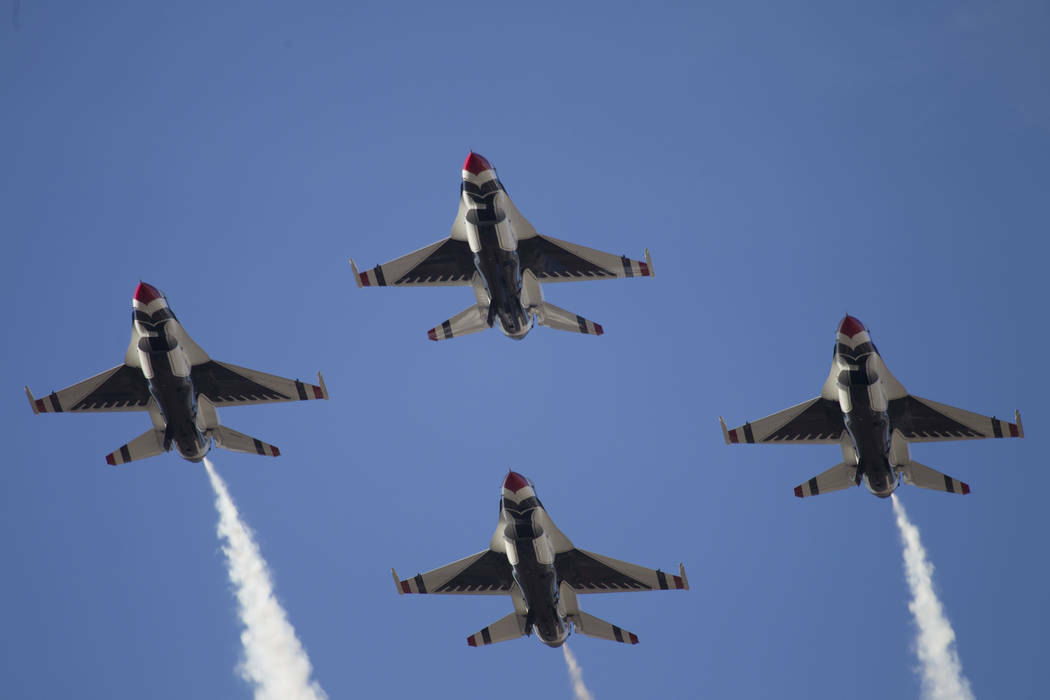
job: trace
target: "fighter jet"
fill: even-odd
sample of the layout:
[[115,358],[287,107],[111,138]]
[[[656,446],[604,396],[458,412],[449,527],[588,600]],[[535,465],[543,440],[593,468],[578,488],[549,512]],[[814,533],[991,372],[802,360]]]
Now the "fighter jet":
[[534,323],[560,330],[597,335],[604,333],[601,325],[545,301],[539,283],[653,276],[652,263],[646,248],[644,263],[538,234],[530,222],[518,211],[488,160],[472,151],[463,164],[459,209],[452,226],[450,237],[361,273],[351,258],[350,262],[358,286],[472,286],[476,303],[428,332],[429,339],[437,341],[474,333],[496,325],[510,338],[523,339]]
[[912,442],[929,442],[985,438],[1020,437],[1024,435],[1019,412],[1015,412],[1015,423],[984,416],[909,394],[898,380],[890,373],[864,325],[855,318],[847,314],[839,324],[831,369],[820,396],[743,426],[728,431],[724,419],[719,418],[726,444],[754,443],[775,444],[840,444],[844,461],[793,489],[795,496],[802,498],[839,490],[862,483],[879,498],[889,497],[902,481],[922,488],[968,495],[970,486],[911,459],[908,444]]
[[541,641],[552,647],[562,646],[572,629],[584,635],[630,644],[638,644],[637,635],[581,611],[576,594],[609,592],[689,589],[689,583],[681,563],[679,575],[668,574],[579,549],[555,526],[537,497],[532,482],[511,470],[502,484],[499,520],[488,549],[437,569],[403,580],[391,569],[399,594],[511,595],[514,612],[466,638],[469,646],[482,646],[530,635],[534,629]]
[[123,364],[37,400],[26,386],[26,393],[34,413],[133,411],[148,411],[153,425],[146,432],[107,456],[107,464],[116,465],[157,455],[175,448],[182,457],[192,462],[202,462],[213,444],[227,450],[277,457],[280,453],[277,447],[219,424],[216,407],[329,398],[321,373],[318,386],[212,360],[192,339],[181,326],[163,294],[150,285],[141,281],[134,292],[132,334]]

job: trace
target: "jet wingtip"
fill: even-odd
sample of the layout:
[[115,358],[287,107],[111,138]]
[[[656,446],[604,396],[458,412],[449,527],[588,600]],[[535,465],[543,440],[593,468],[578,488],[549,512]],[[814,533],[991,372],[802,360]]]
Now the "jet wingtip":
[[353,258],[349,258],[349,260],[353,273],[356,284],[358,288],[362,287],[361,277],[355,262]]
[[1018,437],[1023,438],[1024,436],[1023,424],[1019,410],[1015,410],[1015,422],[1017,426],[1018,433]]
[[35,415],[40,413],[34,396],[28,387],[29,386],[25,386],[25,391],[31,407]]
[[647,247],[644,251],[647,267],[648,276],[655,277],[654,269],[649,250]]
[[402,595],[404,592],[398,575],[395,568],[391,567],[391,571],[393,578],[395,582],[395,586],[399,595]]
[[321,371],[318,371],[318,376],[319,388],[321,389],[322,399],[329,400],[329,394]]
[[723,433],[724,440],[727,445],[731,444],[730,436],[724,417],[719,416],[720,425]]
[[689,590],[689,583],[687,575],[684,568],[684,564],[680,562],[679,569],[680,567],[680,576],[682,583],[682,590]]

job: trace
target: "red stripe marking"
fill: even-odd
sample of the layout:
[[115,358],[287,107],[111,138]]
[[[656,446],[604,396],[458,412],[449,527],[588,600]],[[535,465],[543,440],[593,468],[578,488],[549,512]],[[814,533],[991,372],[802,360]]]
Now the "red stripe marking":
[[411,593],[409,585],[409,583],[406,579],[400,582],[400,585],[403,593]]
[[314,394],[315,399],[323,399],[323,393],[321,388],[317,386],[312,386]]
[[795,495],[800,498],[804,497],[803,494],[803,490],[801,484],[800,486],[796,486],[794,490]]
[[601,335],[604,333],[603,329],[601,325],[597,323],[593,323],[593,324],[595,331],[595,335]]
[[730,442],[735,444],[740,442],[739,441],[736,428],[729,431]]
[[270,446],[271,452],[273,457],[274,456],[275,457],[280,455],[280,453],[279,449],[275,446]]
[[430,340],[437,341],[438,339],[436,336],[436,328],[433,328],[427,331]]
[[969,485],[964,482],[960,482],[962,489],[962,494],[965,495],[970,493],[970,489]]
[[639,262],[640,272],[642,276],[649,276],[649,269],[647,263],[643,262]]
[[629,633],[630,639],[630,644],[635,645],[633,644],[638,644],[638,638],[635,634],[631,633]]
[[469,646],[474,647],[478,646],[475,639],[475,635],[472,635],[467,638],[467,642]]
[[1011,437],[1018,437],[1018,428],[1015,424],[1009,423],[1009,429]]
[[680,576],[674,575],[673,578],[677,589],[681,589],[684,587],[682,578]]
[[36,399],[35,403],[39,412],[48,412],[42,399]]
[[363,273],[359,273],[359,277],[363,286],[371,286],[369,279],[367,275],[368,275],[367,271]]
[[110,454],[106,456],[106,462],[110,465],[114,466],[116,465],[114,455]]

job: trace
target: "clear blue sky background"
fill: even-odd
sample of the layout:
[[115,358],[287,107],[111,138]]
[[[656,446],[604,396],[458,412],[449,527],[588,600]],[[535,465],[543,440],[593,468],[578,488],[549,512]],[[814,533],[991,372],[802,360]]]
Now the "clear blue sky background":
[[[85,3],[24,0],[0,27],[0,281],[8,309],[2,351],[4,463],[0,481],[0,695],[12,698],[249,698],[233,669],[240,653],[238,623],[215,533],[216,514],[203,468],[170,455],[111,469],[102,457],[148,427],[146,414],[33,416],[21,389],[56,390],[121,362],[130,331],[130,297],[140,277],[164,290],[188,331],[214,358],[302,379],[324,370],[332,401],[221,410],[223,423],[281,446],[280,459],[212,453],[273,570],[279,594],[330,697],[568,697],[562,654],[531,640],[471,650],[464,638],[510,611],[506,598],[398,597],[388,567],[408,576],[485,548],[495,523],[499,485],[508,467],[530,476],[557,523],[579,546],[657,568],[685,562],[693,591],[581,597],[584,609],[640,635],[637,648],[576,637],[571,642],[596,697],[886,698],[918,696],[907,593],[890,505],[860,490],[799,501],[791,488],[840,460],[836,447],[725,447],[716,416],[737,425],[815,396],[826,376],[837,322],[846,311],[866,322],[894,374],[915,394],[1003,418],[1022,408],[1027,439],[914,446],[914,457],[973,485],[966,498],[908,488],[900,493],[929,550],[965,671],[979,697],[1044,697],[1048,613],[1046,525],[1046,205],[1050,176],[1050,12],[1045,3],[658,3]],[[356,289],[346,257],[368,267],[445,237],[456,209],[460,166],[470,147],[492,160],[519,207],[541,232],[635,258],[652,249],[656,279],[546,286],[547,299],[605,325],[600,339],[539,328],[520,344],[490,332],[435,345],[424,332],[472,302],[468,289]]]

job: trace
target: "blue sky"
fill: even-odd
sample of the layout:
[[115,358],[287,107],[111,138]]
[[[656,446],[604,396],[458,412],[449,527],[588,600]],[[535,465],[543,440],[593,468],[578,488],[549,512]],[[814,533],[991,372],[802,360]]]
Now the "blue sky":
[[[907,594],[891,507],[860,489],[799,502],[791,488],[840,460],[835,447],[725,447],[716,417],[737,425],[817,395],[827,373],[836,324],[846,311],[864,320],[895,376],[915,394],[1002,418],[1022,409],[1027,439],[914,446],[914,458],[972,484],[965,499],[910,488],[899,492],[927,547],[966,674],[979,697],[1040,697],[1050,600],[1045,539],[1045,326],[1046,193],[1050,184],[1050,12],[1043,3],[854,3],[598,4],[226,3],[20,2],[20,23],[0,26],[0,221],[8,248],[0,263],[9,312],[3,353],[6,460],[0,475],[0,695],[22,698],[251,697],[235,673],[240,631],[215,534],[216,515],[204,470],[171,454],[113,469],[102,458],[149,426],[145,414],[33,416],[21,385],[42,395],[120,363],[130,331],[130,297],[140,278],[163,289],[187,330],[214,358],[304,380],[323,369],[332,401],[221,410],[223,423],[280,446],[280,459],[212,453],[273,571],[277,591],[330,697],[568,697],[570,690],[561,654],[530,640],[471,650],[464,638],[510,611],[508,599],[396,596],[388,567],[408,576],[485,548],[495,524],[498,489],[508,467],[529,475],[557,524],[581,547],[656,568],[686,563],[691,592],[581,597],[582,608],[640,635],[636,648],[576,637],[570,642],[596,697],[918,697]],[[600,339],[539,328],[518,344],[494,331],[435,345],[424,332],[471,303],[468,289],[356,289],[346,258],[368,267],[447,236],[456,207],[460,166],[470,147],[490,158],[518,206],[540,232],[634,258],[651,248],[656,279],[546,286],[546,299],[604,325]]]

